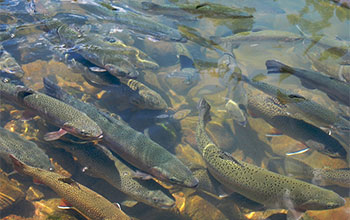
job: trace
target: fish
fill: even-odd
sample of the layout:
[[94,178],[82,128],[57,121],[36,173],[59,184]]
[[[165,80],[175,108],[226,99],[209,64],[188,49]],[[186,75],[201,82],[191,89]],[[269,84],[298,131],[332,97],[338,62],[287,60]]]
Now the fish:
[[10,158],[16,171],[22,174],[30,176],[34,178],[47,186],[57,193],[61,197],[85,216],[86,216],[90,219],[99,220],[105,220],[122,219],[126,220],[131,218],[125,214],[122,210],[102,196],[83,185],[75,181],[60,174],[29,166],[16,158],[16,157],[10,154]]
[[225,107],[225,108],[230,118],[231,118],[235,121],[237,121],[240,125],[245,126],[246,126],[247,122],[247,120],[244,113],[237,103],[231,99],[230,99],[226,102]]
[[104,17],[103,21],[108,20],[115,22],[119,28],[129,30],[135,33],[139,34],[144,37],[149,37],[152,39],[165,41],[186,43],[187,41],[186,37],[182,36],[180,32],[176,29],[168,26],[162,23],[156,22],[154,19],[146,17],[142,14],[127,9],[122,7],[111,5],[104,3],[99,4],[77,4],[82,8],[98,18]]
[[279,208],[288,209],[291,213],[296,212],[304,212],[307,210],[321,210],[338,208],[345,204],[345,200],[334,192],[290,177],[278,174],[240,160],[236,159],[228,153],[221,150],[209,137],[205,129],[206,123],[211,119],[210,112],[210,106],[203,97],[201,98],[198,105],[199,115],[199,120],[197,126],[196,133],[197,147],[204,160],[211,175],[228,189],[235,191],[249,199],[264,205],[270,208]]
[[18,63],[3,47],[3,46],[0,45],[0,76],[12,79],[19,79],[23,77],[24,76],[24,72],[20,65]]
[[69,152],[75,157],[82,167],[87,167],[85,173],[92,176],[101,178],[105,180],[114,187],[137,201],[139,201],[156,208],[163,209],[169,209],[174,206],[175,201],[166,194],[160,185],[152,181],[143,181],[135,178],[135,172],[133,169],[120,159],[112,154],[106,147],[101,145],[88,147],[84,144],[74,144],[65,142],[61,142],[55,145]]
[[156,92],[137,80],[124,78],[120,78],[121,83],[125,84],[126,85],[131,89],[137,93],[137,94],[142,98],[132,99],[134,97],[130,97],[129,103],[130,102],[136,106],[143,109],[147,109],[160,110],[169,108],[165,100]]
[[238,33],[231,36],[224,37],[218,38],[220,37],[211,37],[210,39],[216,44],[223,45],[224,48],[230,48],[230,50],[237,47],[242,44],[245,43],[249,43],[251,44],[263,42],[295,42],[304,40],[304,37],[300,35],[290,32],[274,30],[263,30],[254,32],[253,31],[243,32]]
[[192,14],[198,15],[198,17],[205,17],[219,19],[227,19],[248,18],[252,18],[253,16],[241,9],[233,7],[228,7],[220,4],[212,3],[207,3],[209,2],[198,4],[178,4],[174,5],[166,4],[161,5],[150,2],[141,2],[141,6],[143,10],[148,11],[154,14],[159,14],[167,16],[184,16],[185,12]]
[[327,132],[332,133],[332,130],[336,131],[337,130],[344,132],[349,132],[349,121],[344,118],[339,114],[321,105],[314,101],[296,93],[292,91],[281,88],[256,80],[257,76],[252,80],[248,79],[246,76],[242,75],[241,79],[250,85],[269,95],[276,98],[281,104],[283,104],[287,112],[290,116],[304,121],[318,127],[329,131]]
[[314,168],[300,160],[289,157],[285,157],[283,158],[272,159],[268,162],[271,163],[275,166],[279,167],[282,166],[284,175],[288,175],[298,179],[304,179],[310,181],[314,184],[321,186],[326,186],[335,185],[343,187],[350,188],[350,169],[348,168],[339,169],[323,168]]
[[59,87],[50,78],[44,78],[44,82],[45,92],[49,95],[54,97],[84,112],[95,121],[102,128],[104,136],[101,144],[116,153],[126,161],[140,170],[149,174],[160,180],[174,184],[181,185],[187,187],[195,187],[198,185],[198,181],[193,175],[187,166],[186,166],[172,154],[161,146],[154,142],[143,134],[129,127],[126,123],[111,116],[107,113],[101,111],[93,105],[88,103],[83,102],[68,94],[63,89]]
[[319,128],[302,120],[295,118],[291,117],[286,108],[277,98],[267,95],[263,93],[258,93],[260,94],[254,95],[248,94],[248,102],[247,109],[249,113],[255,117],[259,117],[263,119],[268,123],[275,128],[280,132],[296,140],[301,142],[308,147],[315,150],[319,151],[319,152],[334,158],[346,158],[347,153],[343,146],[336,139],[329,135]]
[[37,146],[37,144],[33,142],[26,139],[15,132],[11,132],[4,128],[0,127],[0,154],[1,158],[5,159],[5,161],[10,162],[8,157],[9,153],[15,156],[29,165],[47,170],[53,170],[53,167],[49,159],[49,158],[43,150]]
[[306,55],[309,59],[311,62],[313,66],[317,71],[322,72],[330,76],[331,77],[336,78],[340,80],[345,82],[350,83],[350,64],[346,65],[345,65],[338,63],[322,61],[315,56],[315,54],[311,53],[306,53]]
[[47,121],[60,128],[60,130],[56,132],[50,132],[44,135],[44,139],[48,141],[56,140],[67,133],[71,134],[82,139],[91,140],[100,140],[103,136],[101,128],[91,119],[84,113],[71,106],[66,104],[63,102],[39,92],[23,86],[17,86],[13,84],[0,81],[0,95],[5,99],[29,110],[31,114],[35,114],[40,116],[47,120]]
[[[183,52],[178,50],[178,54],[180,65],[180,70],[176,70],[166,75],[165,80],[165,81],[171,89],[172,89],[178,94],[182,95],[187,94],[190,89],[197,85],[200,80],[200,74],[193,61],[191,58],[191,56],[187,50],[188,49],[183,49],[187,51],[184,54]],[[177,48],[179,47],[178,45]],[[183,47],[185,46],[180,46]]]
[[266,67],[268,71],[268,74],[282,73],[285,72],[294,75],[300,79],[303,86],[310,89],[317,89],[326,93],[328,97],[335,101],[337,101],[345,105],[350,106],[350,84],[325,75],[315,71],[307,70],[291,67],[280,62],[275,60],[266,60]]

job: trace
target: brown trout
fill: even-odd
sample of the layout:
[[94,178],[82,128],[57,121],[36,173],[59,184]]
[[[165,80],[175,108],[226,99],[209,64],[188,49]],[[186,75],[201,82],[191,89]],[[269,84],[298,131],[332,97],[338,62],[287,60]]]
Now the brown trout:
[[17,86],[9,83],[0,82],[0,96],[11,102],[14,102],[19,105],[28,109],[35,114],[37,114],[56,126],[60,127],[60,130],[56,132],[49,132],[43,138],[48,141],[55,140],[67,133],[69,133],[80,138],[90,140],[94,140],[102,138],[102,131],[100,127],[84,113],[68,105],[63,102],[39,92],[33,90],[29,88],[21,86]]
[[347,153],[344,148],[337,140],[326,133],[319,128],[299,119],[291,117],[287,111],[285,106],[274,97],[260,93],[257,95],[252,95],[248,94],[248,103],[247,108],[251,115],[256,117],[260,117],[283,134],[287,135],[290,137],[303,143],[308,147],[312,149],[316,150],[331,157],[338,158],[346,158]]
[[32,166],[48,170],[53,169],[49,158],[42,149],[37,146],[34,142],[28,140],[16,133],[12,132],[0,127],[0,156],[7,161],[10,162],[8,156],[10,154],[11,154],[18,158],[22,161]]
[[186,166],[175,156],[143,134],[129,127],[126,123],[111,116],[107,113],[101,111],[93,105],[81,101],[70,95],[64,91],[48,78],[44,78],[44,84],[46,91],[46,93],[84,112],[95,121],[96,121],[103,131],[104,137],[101,144],[107,147],[129,163],[139,169],[144,171],[158,179],[163,181],[188,187],[195,187],[198,185],[198,181],[193,175],[187,166]]
[[84,145],[79,144],[63,143],[60,142],[57,146],[71,153],[86,170],[85,173],[92,176],[98,177],[103,179],[117,189],[136,200],[157,208],[164,209],[170,209],[174,204],[174,200],[164,193],[162,187],[158,184],[151,180],[147,181],[140,180],[135,178],[135,172],[121,160],[115,156],[106,148],[100,145],[96,147],[87,147]]
[[345,205],[345,200],[337,194],[332,191],[289,177],[278,174],[245,162],[236,159],[229,154],[223,151],[211,141],[205,130],[206,123],[210,120],[210,105],[202,98],[199,103],[199,120],[197,128],[197,145],[199,150],[207,165],[209,172],[221,183],[226,187],[256,202],[263,204],[268,207],[275,208],[283,208],[292,211],[303,212],[307,210],[320,210],[336,208]]
[[338,185],[338,186],[350,188],[350,169],[348,168],[341,169],[319,168],[314,168],[305,163],[300,160],[294,159],[290,157],[286,157],[281,159],[273,159],[268,163],[273,163],[274,166],[283,166],[284,175],[291,176],[295,178],[308,180],[317,185],[323,186],[334,185]]
[[115,220],[130,219],[122,210],[102,196],[81,184],[76,182],[71,179],[56,173],[44,170],[39,168],[35,168],[25,164],[17,159],[13,155],[9,155],[12,161],[15,169],[18,172],[32,177],[46,185],[54,191],[85,216],[86,216],[90,219],[97,220]]

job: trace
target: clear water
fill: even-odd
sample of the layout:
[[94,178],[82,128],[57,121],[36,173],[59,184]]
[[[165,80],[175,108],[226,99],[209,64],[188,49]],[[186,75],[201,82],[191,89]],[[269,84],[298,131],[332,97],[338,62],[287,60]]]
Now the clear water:
[[[189,20],[186,12],[176,18],[148,13],[140,8],[141,1],[100,1],[38,0],[26,1],[8,0],[0,2],[1,34],[11,30],[14,34],[2,41],[3,48],[12,55],[25,72],[21,81],[27,86],[35,90],[43,89],[42,78],[51,75],[56,75],[61,86],[83,100],[97,105],[102,109],[121,116],[131,127],[145,134],[175,155],[193,170],[197,167],[205,168],[205,163],[196,149],[195,132],[198,118],[197,103],[201,97],[205,97],[211,105],[212,119],[208,126],[208,132],[215,143],[236,158],[263,167],[280,171],[285,175],[293,175],[293,172],[283,171],[283,164],[277,164],[272,169],[269,165],[275,155],[283,157],[288,153],[306,148],[300,142],[285,135],[272,137],[265,136],[273,131],[272,127],[260,118],[254,117],[244,110],[248,121],[245,127],[236,122],[225,113],[225,105],[228,98],[244,97],[245,91],[254,93],[259,91],[244,84],[244,91],[236,90],[233,96],[229,91],[228,84],[217,65],[218,61],[223,54],[233,52],[242,74],[250,78],[263,73],[262,81],[283,88],[292,90],[336,113],[349,118],[349,107],[332,100],[323,91],[306,89],[297,77],[276,74],[266,75],[265,60],[275,59],[294,67],[318,71],[339,79],[350,80],[350,9],[328,0],[303,0],[289,1],[285,0],[247,1],[240,0],[230,1],[206,1],[230,7],[238,7],[252,13],[253,18],[235,19],[220,19],[199,17],[195,20]],[[134,47],[142,51],[160,66],[157,70],[139,68],[140,75],[136,79],[159,93],[167,103],[169,107],[166,111],[144,110],[131,105],[128,97],[118,96],[119,90],[109,90],[104,83],[96,87],[88,83],[83,76],[83,70],[66,61],[62,52],[75,49],[74,45],[69,48],[50,32],[46,32],[39,28],[42,22],[53,17],[77,27],[84,33],[92,33],[101,38],[120,39],[125,45]],[[285,210],[271,210],[235,194],[223,199],[211,196],[199,190],[170,186],[165,186],[176,200],[175,206],[168,210],[161,210],[139,203],[133,207],[122,206],[122,210],[130,216],[140,219],[263,219],[273,215],[272,219],[285,219]],[[86,175],[70,154],[44,142],[42,138],[45,133],[56,129],[39,118],[28,121],[21,121],[22,110],[1,100],[0,116],[1,126],[21,134],[41,146],[57,165],[71,174],[72,178],[101,194],[113,202],[121,203],[129,198],[100,179]],[[185,43],[157,41],[139,32],[127,30],[129,26],[120,24],[98,10],[101,2],[120,7],[139,14],[173,28],[178,28],[189,40]],[[85,219],[74,211],[60,211],[56,208],[58,200],[52,200],[58,196],[45,186],[33,186],[44,194],[44,198],[34,201],[21,201],[5,209],[0,211],[0,217],[4,219]],[[286,31],[292,34],[301,35],[300,30],[306,35],[304,40],[288,42],[263,38],[241,42],[232,50],[221,44],[219,49],[211,39],[233,35],[243,31],[256,32],[266,30]],[[342,159],[336,159],[310,149],[307,153],[292,155],[293,159],[301,160],[312,167],[336,169],[349,168],[349,161]],[[338,209],[306,212],[304,219],[349,219],[349,188],[336,185],[322,187],[335,191],[347,200],[346,205]],[[181,69],[176,48],[180,45],[188,49],[190,57],[199,73],[199,78],[183,75],[173,84],[171,73]],[[10,177],[19,180],[25,190],[34,183],[28,178],[16,174]],[[348,152],[350,138],[345,134],[338,135],[333,133],[333,137],[337,137]],[[199,3],[196,1],[155,1],[154,3],[161,4]],[[183,118],[171,118],[173,113],[185,110],[190,113]],[[0,168],[8,172],[12,170],[11,166],[3,161]],[[184,32],[190,29],[197,36],[189,35]],[[92,6],[89,10],[79,4]]]

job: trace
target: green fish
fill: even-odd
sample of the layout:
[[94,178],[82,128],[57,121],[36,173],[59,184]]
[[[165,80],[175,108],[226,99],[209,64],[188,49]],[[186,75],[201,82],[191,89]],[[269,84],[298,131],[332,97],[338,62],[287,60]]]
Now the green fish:
[[292,177],[300,179],[304,179],[310,181],[314,184],[318,185],[323,186],[335,185],[343,187],[350,188],[350,169],[348,168],[341,169],[319,168],[314,168],[300,160],[294,159],[290,157],[286,157],[281,159],[271,159],[269,163],[271,163],[275,166],[281,167],[282,165],[283,169],[284,175],[292,176]]
[[156,208],[165,209],[171,208],[174,204],[174,200],[164,193],[161,186],[153,181],[144,181],[135,179],[135,172],[121,160],[112,154],[108,149],[101,145],[97,146],[86,147],[86,144],[83,145],[67,143],[59,143],[57,146],[64,149],[72,154],[84,168],[86,174],[104,179],[107,182],[117,189],[136,200]]
[[124,122],[113,117],[106,113],[101,111],[91,104],[83,102],[70,95],[64,91],[48,78],[44,78],[44,84],[46,91],[46,93],[86,113],[90,117],[97,122],[102,129],[104,134],[103,140],[101,143],[117,154],[132,165],[139,169],[144,171],[160,180],[174,184],[176,184],[188,187],[196,187],[198,184],[198,180],[194,177],[189,169],[178,159],[176,157],[161,146],[154,142],[142,133],[138,132],[130,127]]
[[211,141],[205,130],[206,123],[210,120],[210,105],[202,98],[199,103],[199,119],[196,136],[198,149],[206,163],[209,171],[216,179],[226,187],[256,202],[263,204],[267,207],[274,208],[282,208],[290,210],[291,213],[299,212],[303,212],[307,210],[320,210],[336,208],[345,205],[345,200],[333,191],[327,190],[319,187],[290,177],[281,175],[242,161],[236,159],[229,154],[223,151]]
[[30,176],[44,184],[50,188],[54,191],[68,203],[89,219],[100,220],[113,220],[117,219],[123,220],[127,220],[131,219],[122,210],[102,196],[81,184],[76,182],[70,178],[68,178],[59,174],[41,169],[32,167],[23,163],[12,155],[10,155],[10,159],[12,160],[15,170],[20,173]]
[[2,98],[28,109],[33,114],[39,115],[55,126],[60,127],[60,130],[56,132],[50,132],[45,134],[44,138],[46,141],[50,141],[58,139],[67,133],[69,133],[82,139],[91,140],[97,140],[103,137],[101,128],[91,119],[84,113],[63,102],[44,94],[23,86],[17,86],[13,84],[0,81],[0,94]]
[[[0,68],[1,72],[5,72],[6,73],[5,77],[9,77],[11,79],[19,79],[23,77],[24,73],[23,69],[21,67],[13,57],[0,45]],[[1,76],[3,76],[3,73],[1,73]]]
[[24,138],[15,132],[11,132],[6,129],[0,127],[0,156],[7,161],[10,162],[8,156],[10,154],[11,154],[28,164],[35,167],[41,168],[47,170],[52,170],[53,168],[49,159],[49,158],[42,149],[38,147],[35,143]]
[[168,4],[160,5],[150,2],[141,2],[141,6],[143,10],[148,11],[154,14],[159,14],[167,16],[176,17],[184,17],[185,12],[196,15],[201,18],[202,17],[214,18],[219,19],[225,19],[250,18],[254,17],[252,15],[244,11],[244,10],[232,7],[228,7],[220,4],[213,3],[189,4],[182,4],[170,5]]
[[293,75],[297,77],[301,80],[302,85],[310,89],[317,89],[326,93],[328,97],[345,105],[350,106],[350,84],[325,75],[315,71],[307,70],[291,67],[280,62],[273,60],[266,60],[266,67],[268,71],[268,74],[285,73],[285,72]]
[[247,108],[250,115],[257,117],[263,118],[264,120],[283,134],[287,135],[292,138],[301,142],[310,148],[318,151],[331,157],[338,158],[346,158],[347,153],[343,146],[334,138],[323,131],[319,128],[312,125],[302,120],[292,117],[288,112],[285,106],[276,98],[272,96],[267,95],[263,93],[258,94],[253,96],[253,95],[248,94],[248,103]]

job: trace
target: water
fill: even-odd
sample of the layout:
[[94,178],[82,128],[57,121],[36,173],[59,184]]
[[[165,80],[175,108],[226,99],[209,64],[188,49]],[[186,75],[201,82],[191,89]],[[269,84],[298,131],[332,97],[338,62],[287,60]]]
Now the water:
[[[258,90],[244,83],[236,88],[235,74],[228,76],[229,70],[217,65],[223,54],[234,53],[234,67],[250,79],[258,75],[261,81],[295,92],[314,101],[339,115],[349,118],[349,107],[330,99],[324,92],[305,88],[297,77],[277,74],[267,75],[265,64],[266,60],[274,59],[293,67],[318,71],[348,82],[350,78],[350,10],[329,0],[265,1],[206,1],[230,7],[238,7],[252,14],[254,18],[218,19],[181,12],[179,16],[166,16],[144,10],[139,1],[93,1],[44,0],[21,1],[6,0],[0,2],[1,38],[3,47],[21,66],[25,74],[20,80],[28,87],[41,91],[43,87],[42,78],[54,74],[60,85],[67,91],[84,100],[121,117],[128,125],[145,134],[175,155],[195,173],[205,171],[206,166],[200,154],[196,151],[195,132],[198,119],[197,103],[202,96],[211,104],[212,120],[207,127],[209,135],[216,144],[236,158],[287,175],[295,175],[295,170],[284,170],[282,162],[271,165],[272,159],[283,158],[287,153],[296,152],[305,148],[299,141],[285,135],[269,137],[273,129],[265,120],[250,115],[245,103],[245,92],[257,94]],[[46,132],[58,129],[37,117],[29,121],[21,120],[23,109],[1,100],[0,117],[1,126],[16,132],[37,143],[51,157],[60,173],[71,174],[74,180],[89,187],[104,196],[110,201],[121,203],[122,210],[130,216],[141,219],[263,219],[285,219],[285,210],[268,209],[235,193],[228,197],[221,199],[199,190],[162,184],[176,200],[174,207],[168,210],[161,210],[139,203],[131,208],[122,204],[128,197],[101,179],[86,175],[82,167],[71,154],[44,141],[43,136]],[[101,63],[91,59],[88,64],[86,60],[80,65],[66,57],[82,52],[81,44],[93,45],[97,42],[103,46],[117,45],[120,54],[128,48],[131,52],[122,58],[131,60],[131,65],[118,62],[116,66],[139,72],[136,79],[159,94],[166,102],[169,107],[163,110],[140,109],[120,85],[119,80],[104,71],[103,66],[95,66]],[[1,211],[0,217],[4,219],[85,219],[76,212],[57,209],[58,196],[47,187],[33,185],[32,179],[17,174],[9,176],[20,182],[25,191],[30,185],[45,195],[30,201],[23,200]],[[256,40],[242,41],[237,44],[215,44],[219,37],[226,37],[242,32],[258,32],[267,30],[285,31],[304,38],[287,42],[283,39],[260,38]],[[330,157],[312,149],[304,153],[288,156],[300,160],[314,168],[338,169],[349,168],[349,161]],[[346,205],[340,208],[322,211],[307,211],[304,219],[349,219],[349,187],[332,185],[323,187],[334,191],[347,200]],[[135,13],[165,26],[152,33],[153,26],[140,30],[136,26],[115,21],[113,14],[122,12]],[[86,42],[77,35],[73,40],[43,28],[43,24],[53,18],[70,25],[73,31],[95,37]],[[245,127],[233,121],[225,112],[225,104],[229,98],[241,103],[241,109],[249,121]],[[332,136],[338,140],[348,152],[350,139],[347,134],[332,131]],[[185,43],[175,41],[168,36],[176,30],[189,40]],[[12,171],[11,165],[1,160],[0,168],[8,173]],[[181,4],[187,1],[156,1],[157,4]],[[159,68],[148,68],[144,61],[158,64]],[[166,31],[172,28],[168,34],[159,35],[159,30]],[[190,61],[180,60],[179,55],[187,56]],[[183,116],[173,115],[182,110],[187,113]],[[181,63],[190,68],[181,72]],[[115,9],[102,6],[102,2]],[[111,83],[118,88],[110,89]],[[305,180],[318,184],[310,178]],[[10,77],[8,73],[0,76]],[[215,185],[218,194],[222,194]]]

